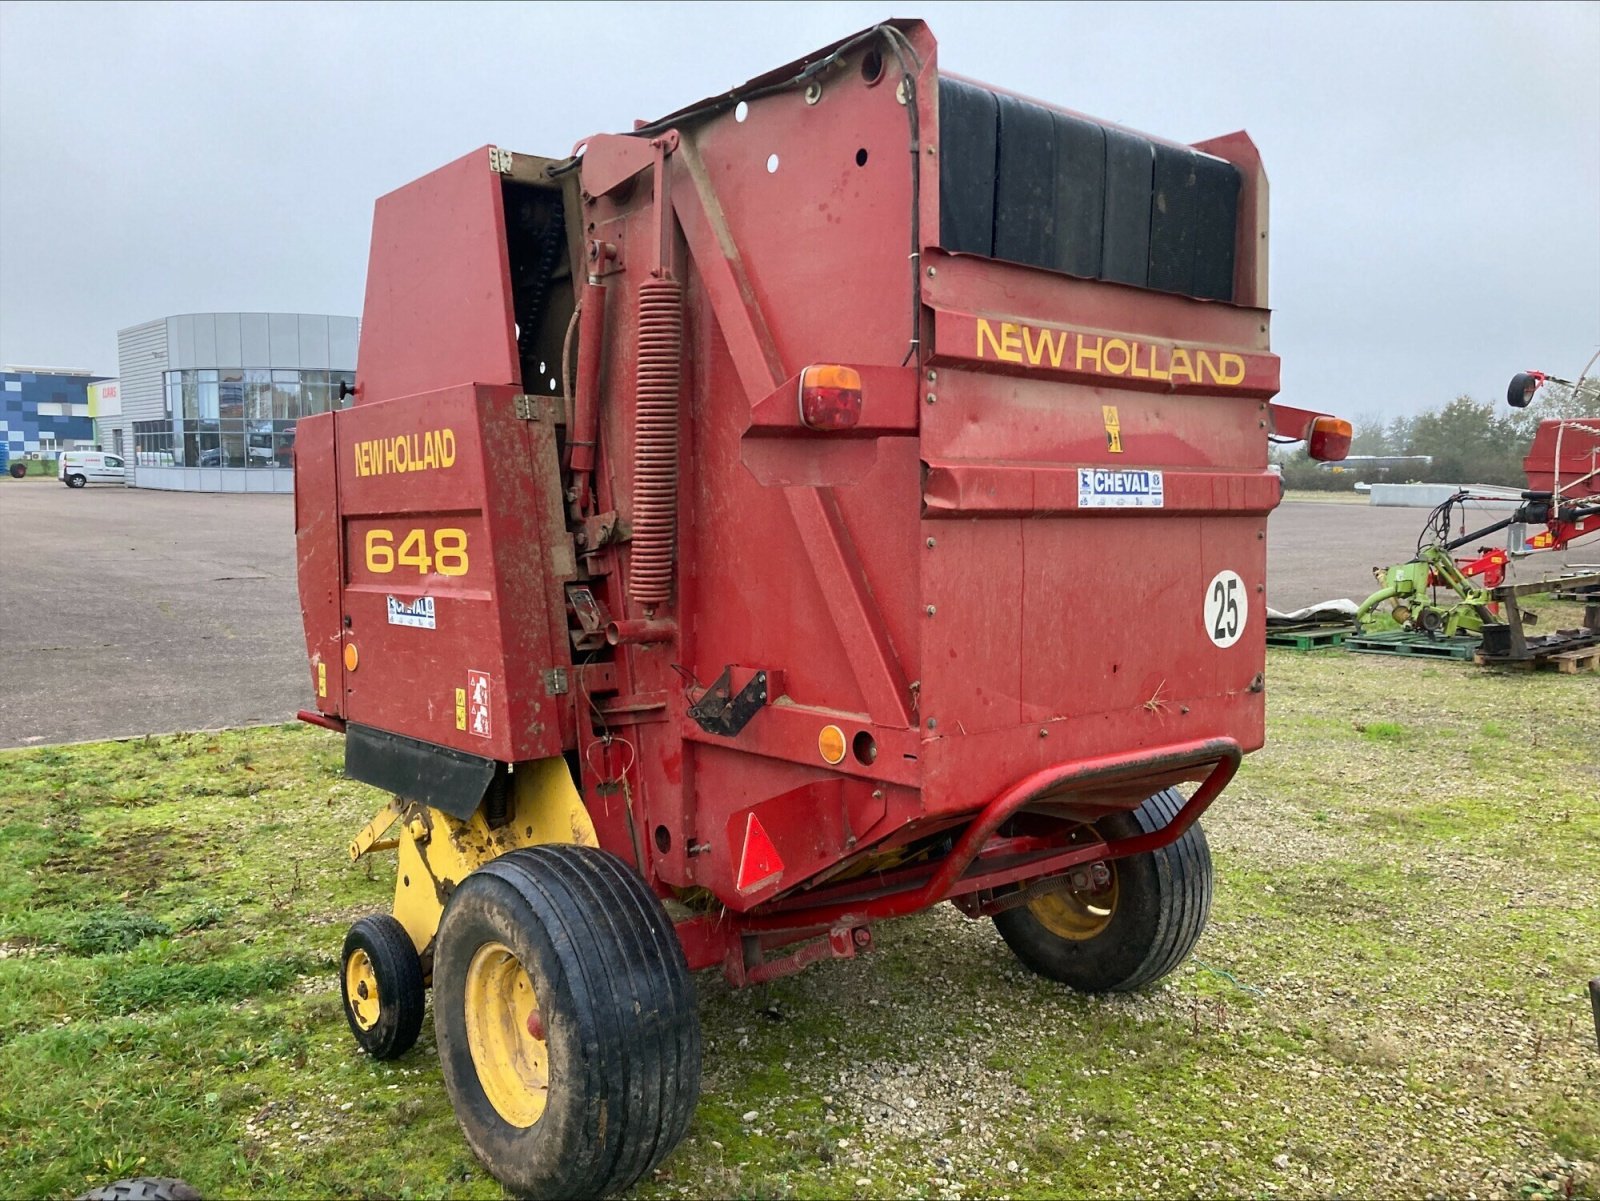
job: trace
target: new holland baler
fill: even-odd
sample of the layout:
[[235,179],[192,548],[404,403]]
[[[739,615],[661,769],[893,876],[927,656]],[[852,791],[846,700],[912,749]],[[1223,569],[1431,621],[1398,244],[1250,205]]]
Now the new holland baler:
[[1318,456],[1339,457],[1344,423],[1271,404],[1280,376],[1267,334],[1267,179],[1245,134],[1180,146],[939,72],[935,40],[921,22],[896,20],[627,133],[592,135],[562,159],[480,149],[377,202],[354,402],[299,425],[295,468],[300,591],[318,723],[344,732],[347,772],[394,798],[350,844],[350,856],[397,849],[395,908],[350,930],[341,981],[352,1032],[374,1056],[401,1055],[417,1037],[430,984],[442,1071],[467,1140],[511,1188],[540,1195],[594,1195],[625,1186],[660,1161],[684,1134],[698,1094],[700,1044],[691,971],[715,966],[743,985],[870,948],[873,923],[950,901],[970,917],[987,916],[1026,965],[1079,990],[1137,989],[1177,967],[1205,926],[1213,877],[1199,818],[1264,734],[1264,538],[1281,486],[1267,468],[1268,436],[1308,438]]

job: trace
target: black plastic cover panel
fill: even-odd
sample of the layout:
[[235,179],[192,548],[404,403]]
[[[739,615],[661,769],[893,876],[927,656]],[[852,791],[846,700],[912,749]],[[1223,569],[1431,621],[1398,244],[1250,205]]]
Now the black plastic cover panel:
[[1231,300],[1240,176],[1234,165],[1186,148],[1174,147],[956,79],[939,78],[941,245],[947,250],[977,254],[1073,274],[1208,299]]

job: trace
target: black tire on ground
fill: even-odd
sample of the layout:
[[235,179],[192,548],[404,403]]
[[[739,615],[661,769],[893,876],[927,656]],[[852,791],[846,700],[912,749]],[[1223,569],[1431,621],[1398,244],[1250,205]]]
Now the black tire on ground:
[[82,488],[86,486],[87,480],[85,476],[81,474],[74,473],[68,475],[66,479],[68,486],[74,488]]
[[423,971],[417,951],[401,923],[389,914],[364,916],[351,927],[345,939],[341,962],[340,981],[345,1014],[356,1041],[368,1054],[379,1060],[395,1059],[413,1047],[422,1028],[425,1006],[425,991]]
[[101,1186],[80,1195],[76,1201],[201,1201],[201,1194],[184,1180],[173,1178],[143,1177],[125,1179]]
[[434,969],[434,1024],[443,1073],[460,1127],[480,1161],[515,1194],[542,1198],[603,1196],[626,1188],[661,1162],[684,1136],[698,1100],[702,1044],[694,990],[680,943],[663,906],[632,867],[607,851],[571,845],[543,845],[506,853],[468,876],[453,893],[440,924]]
[[27,468],[25,463],[19,462],[10,464],[8,468],[9,474],[14,478],[21,479],[25,477],[27,473]]
[[[1055,917],[1050,896],[995,915],[994,922],[1003,939],[1023,963],[1035,972],[1085,992],[1134,991],[1173,971],[1192,951],[1205,927],[1213,891],[1213,869],[1205,835],[1196,820],[1177,841],[1157,850],[1111,862],[1115,893],[1108,891],[1109,903],[1096,907],[1090,895],[1074,938],[1052,930],[1040,916]],[[1185,802],[1183,796],[1172,788],[1148,798],[1135,811],[1108,816],[1097,827],[1110,840],[1165,828]],[[1081,894],[1062,894],[1067,902]],[[1064,925],[1058,916],[1053,922],[1059,930]]]

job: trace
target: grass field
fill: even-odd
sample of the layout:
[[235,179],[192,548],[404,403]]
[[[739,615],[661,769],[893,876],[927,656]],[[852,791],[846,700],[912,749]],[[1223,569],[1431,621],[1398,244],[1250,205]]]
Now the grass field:
[[[1497,675],[1462,665],[1273,651],[1269,659],[1270,741],[1205,820],[1219,872],[1211,925],[1194,958],[1154,992],[1121,998],[1076,997],[1021,971],[991,928],[945,909],[879,928],[875,954],[739,993],[711,974],[698,977],[706,1038],[705,1095],[689,1139],[637,1196],[1262,1195],[1596,1197],[1600,1188],[1600,1061],[1583,982],[1600,971],[1600,689],[1594,676]],[[427,1029],[414,1052],[389,1066],[362,1058],[345,1029],[333,968],[345,928],[356,914],[385,907],[393,882],[390,862],[347,863],[342,850],[380,798],[341,777],[338,738],[316,729],[287,727],[0,753],[0,1196],[65,1196],[123,1174],[181,1174],[211,1197],[501,1197],[457,1134]]]

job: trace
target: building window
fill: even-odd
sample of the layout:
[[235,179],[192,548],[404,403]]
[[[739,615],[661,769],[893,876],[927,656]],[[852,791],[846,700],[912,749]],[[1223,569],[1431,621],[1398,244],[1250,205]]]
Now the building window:
[[170,371],[166,373],[167,402],[174,421],[135,422],[135,455],[139,465],[173,465],[197,467],[292,467],[296,420],[349,405],[338,394],[340,384],[353,385],[354,375],[345,371],[232,369]]
[[171,466],[180,464],[174,452],[174,436],[171,423],[165,420],[134,422],[133,427],[135,450],[135,461],[138,466]]

